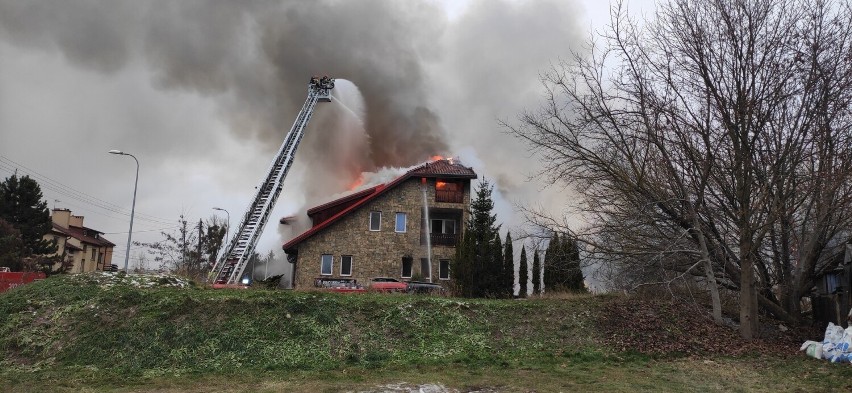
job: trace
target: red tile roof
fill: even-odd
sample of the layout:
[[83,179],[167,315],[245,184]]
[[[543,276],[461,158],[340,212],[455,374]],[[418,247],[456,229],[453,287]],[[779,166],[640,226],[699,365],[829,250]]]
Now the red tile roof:
[[312,208],[307,211],[307,215],[311,216],[322,211],[343,205],[345,205],[350,202],[354,202],[361,198],[370,194],[375,191],[375,186],[367,189],[359,191],[349,195],[329,202]]
[[475,179],[477,176],[475,172],[470,168],[462,165],[456,160],[450,159],[435,160],[437,161],[428,162],[409,171],[406,175],[417,177],[442,177]]
[[55,223],[52,223],[52,231],[62,234],[66,236],[73,236],[71,232],[68,229],[61,226]]
[[112,247],[116,245],[105,239],[100,237],[89,236],[88,234],[93,233],[97,234],[95,236],[101,233],[90,228],[84,227],[69,226],[68,229],[72,236],[80,241],[99,246]]
[[412,177],[419,177],[434,178],[438,177],[447,178],[459,178],[474,179],[478,177],[472,169],[464,166],[456,160],[448,159],[441,159],[420,165],[410,170],[401,176],[386,184],[381,184],[315,207],[308,210],[308,215],[315,215],[325,210],[343,205],[347,206],[329,218],[317,223],[310,229],[284,244],[282,248],[286,251],[292,249],[300,243],[368,202]]

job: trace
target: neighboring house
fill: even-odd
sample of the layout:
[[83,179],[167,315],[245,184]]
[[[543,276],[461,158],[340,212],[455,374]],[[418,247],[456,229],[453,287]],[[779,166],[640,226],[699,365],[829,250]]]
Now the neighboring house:
[[84,217],[72,215],[69,209],[54,209],[51,216],[53,223],[52,231],[45,235],[45,239],[56,241],[58,249],[56,255],[61,256],[72,264],[68,273],[78,273],[102,270],[110,270],[114,244],[101,236],[103,233],[83,225]]
[[836,262],[838,266],[817,276],[815,290],[810,297],[814,320],[820,322],[824,326],[829,322],[846,327],[852,305],[852,243],[847,243],[843,254],[838,254]]
[[[473,170],[460,164],[457,160],[448,159],[429,162],[414,168],[393,181],[366,189],[308,210],[308,216],[312,219],[313,227],[285,244],[283,248],[287,254],[288,261],[294,264],[292,282],[295,289],[313,287],[315,278],[355,278],[359,283],[367,284],[372,277],[391,277],[405,280],[416,279],[446,284],[451,279],[450,262],[466,222],[471,198],[471,180],[478,177]],[[431,223],[431,233],[427,233],[425,202],[428,207],[428,216]]]

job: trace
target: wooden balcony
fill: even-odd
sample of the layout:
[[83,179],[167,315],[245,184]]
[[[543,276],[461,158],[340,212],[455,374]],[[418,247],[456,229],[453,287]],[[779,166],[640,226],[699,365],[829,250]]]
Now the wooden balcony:
[[436,199],[435,197],[436,202],[459,203],[463,203],[463,191],[449,190],[436,190]]

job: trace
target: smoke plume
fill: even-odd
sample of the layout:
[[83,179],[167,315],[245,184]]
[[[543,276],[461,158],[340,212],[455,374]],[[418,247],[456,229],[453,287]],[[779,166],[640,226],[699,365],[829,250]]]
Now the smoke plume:
[[[536,106],[541,96],[538,74],[578,45],[577,10],[571,1],[551,0],[525,2],[504,0],[470,1],[462,13],[451,20],[437,2],[424,0],[298,1],[104,1],[87,0],[41,1],[0,0],[0,42],[25,50],[60,54],[71,66],[109,77],[131,72],[146,74],[155,88],[179,95],[195,95],[211,102],[233,137],[262,147],[258,156],[269,157],[279,146],[305,99],[308,79],[314,74],[341,78],[334,93],[337,102],[319,105],[300,149],[284,196],[312,207],[319,200],[344,191],[364,172],[374,172],[386,167],[407,167],[424,161],[433,155],[461,155],[463,161],[497,184],[499,218],[510,225],[519,221],[510,203],[526,203],[536,199],[558,207],[564,197],[559,189],[541,196],[541,186],[527,181],[538,166],[518,142],[501,131],[499,120],[512,121],[523,109]],[[163,132],[146,117],[143,108],[135,108],[130,117],[146,134],[109,135],[111,139],[132,138],[137,145],[170,161],[180,143],[186,161],[210,153],[205,130],[187,130],[185,135]],[[227,179],[228,163],[211,161],[220,165],[217,175]],[[261,178],[261,173],[243,174],[252,179]],[[134,93],[128,92],[128,107]]]

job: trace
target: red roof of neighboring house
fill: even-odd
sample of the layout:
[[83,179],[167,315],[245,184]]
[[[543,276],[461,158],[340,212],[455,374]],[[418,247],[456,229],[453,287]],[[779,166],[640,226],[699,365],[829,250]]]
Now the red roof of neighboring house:
[[73,236],[72,234],[68,229],[61,226],[55,223],[52,223],[52,231],[62,234],[66,236]]
[[69,226],[68,230],[69,230],[72,236],[80,241],[99,246],[112,247],[116,245],[103,238],[90,236],[89,233],[95,233],[97,237],[101,233],[90,228],[84,227]]
[[473,170],[449,159],[443,159],[422,164],[410,170],[401,176],[386,184],[381,184],[315,207],[308,210],[310,216],[332,208],[346,206],[344,208],[329,218],[315,225],[310,229],[284,244],[282,248],[287,251],[306,239],[332,224],[356,209],[410,178],[422,177],[431,178],[439,177],[446,178],[457,178],[474,179],[478,177]]

